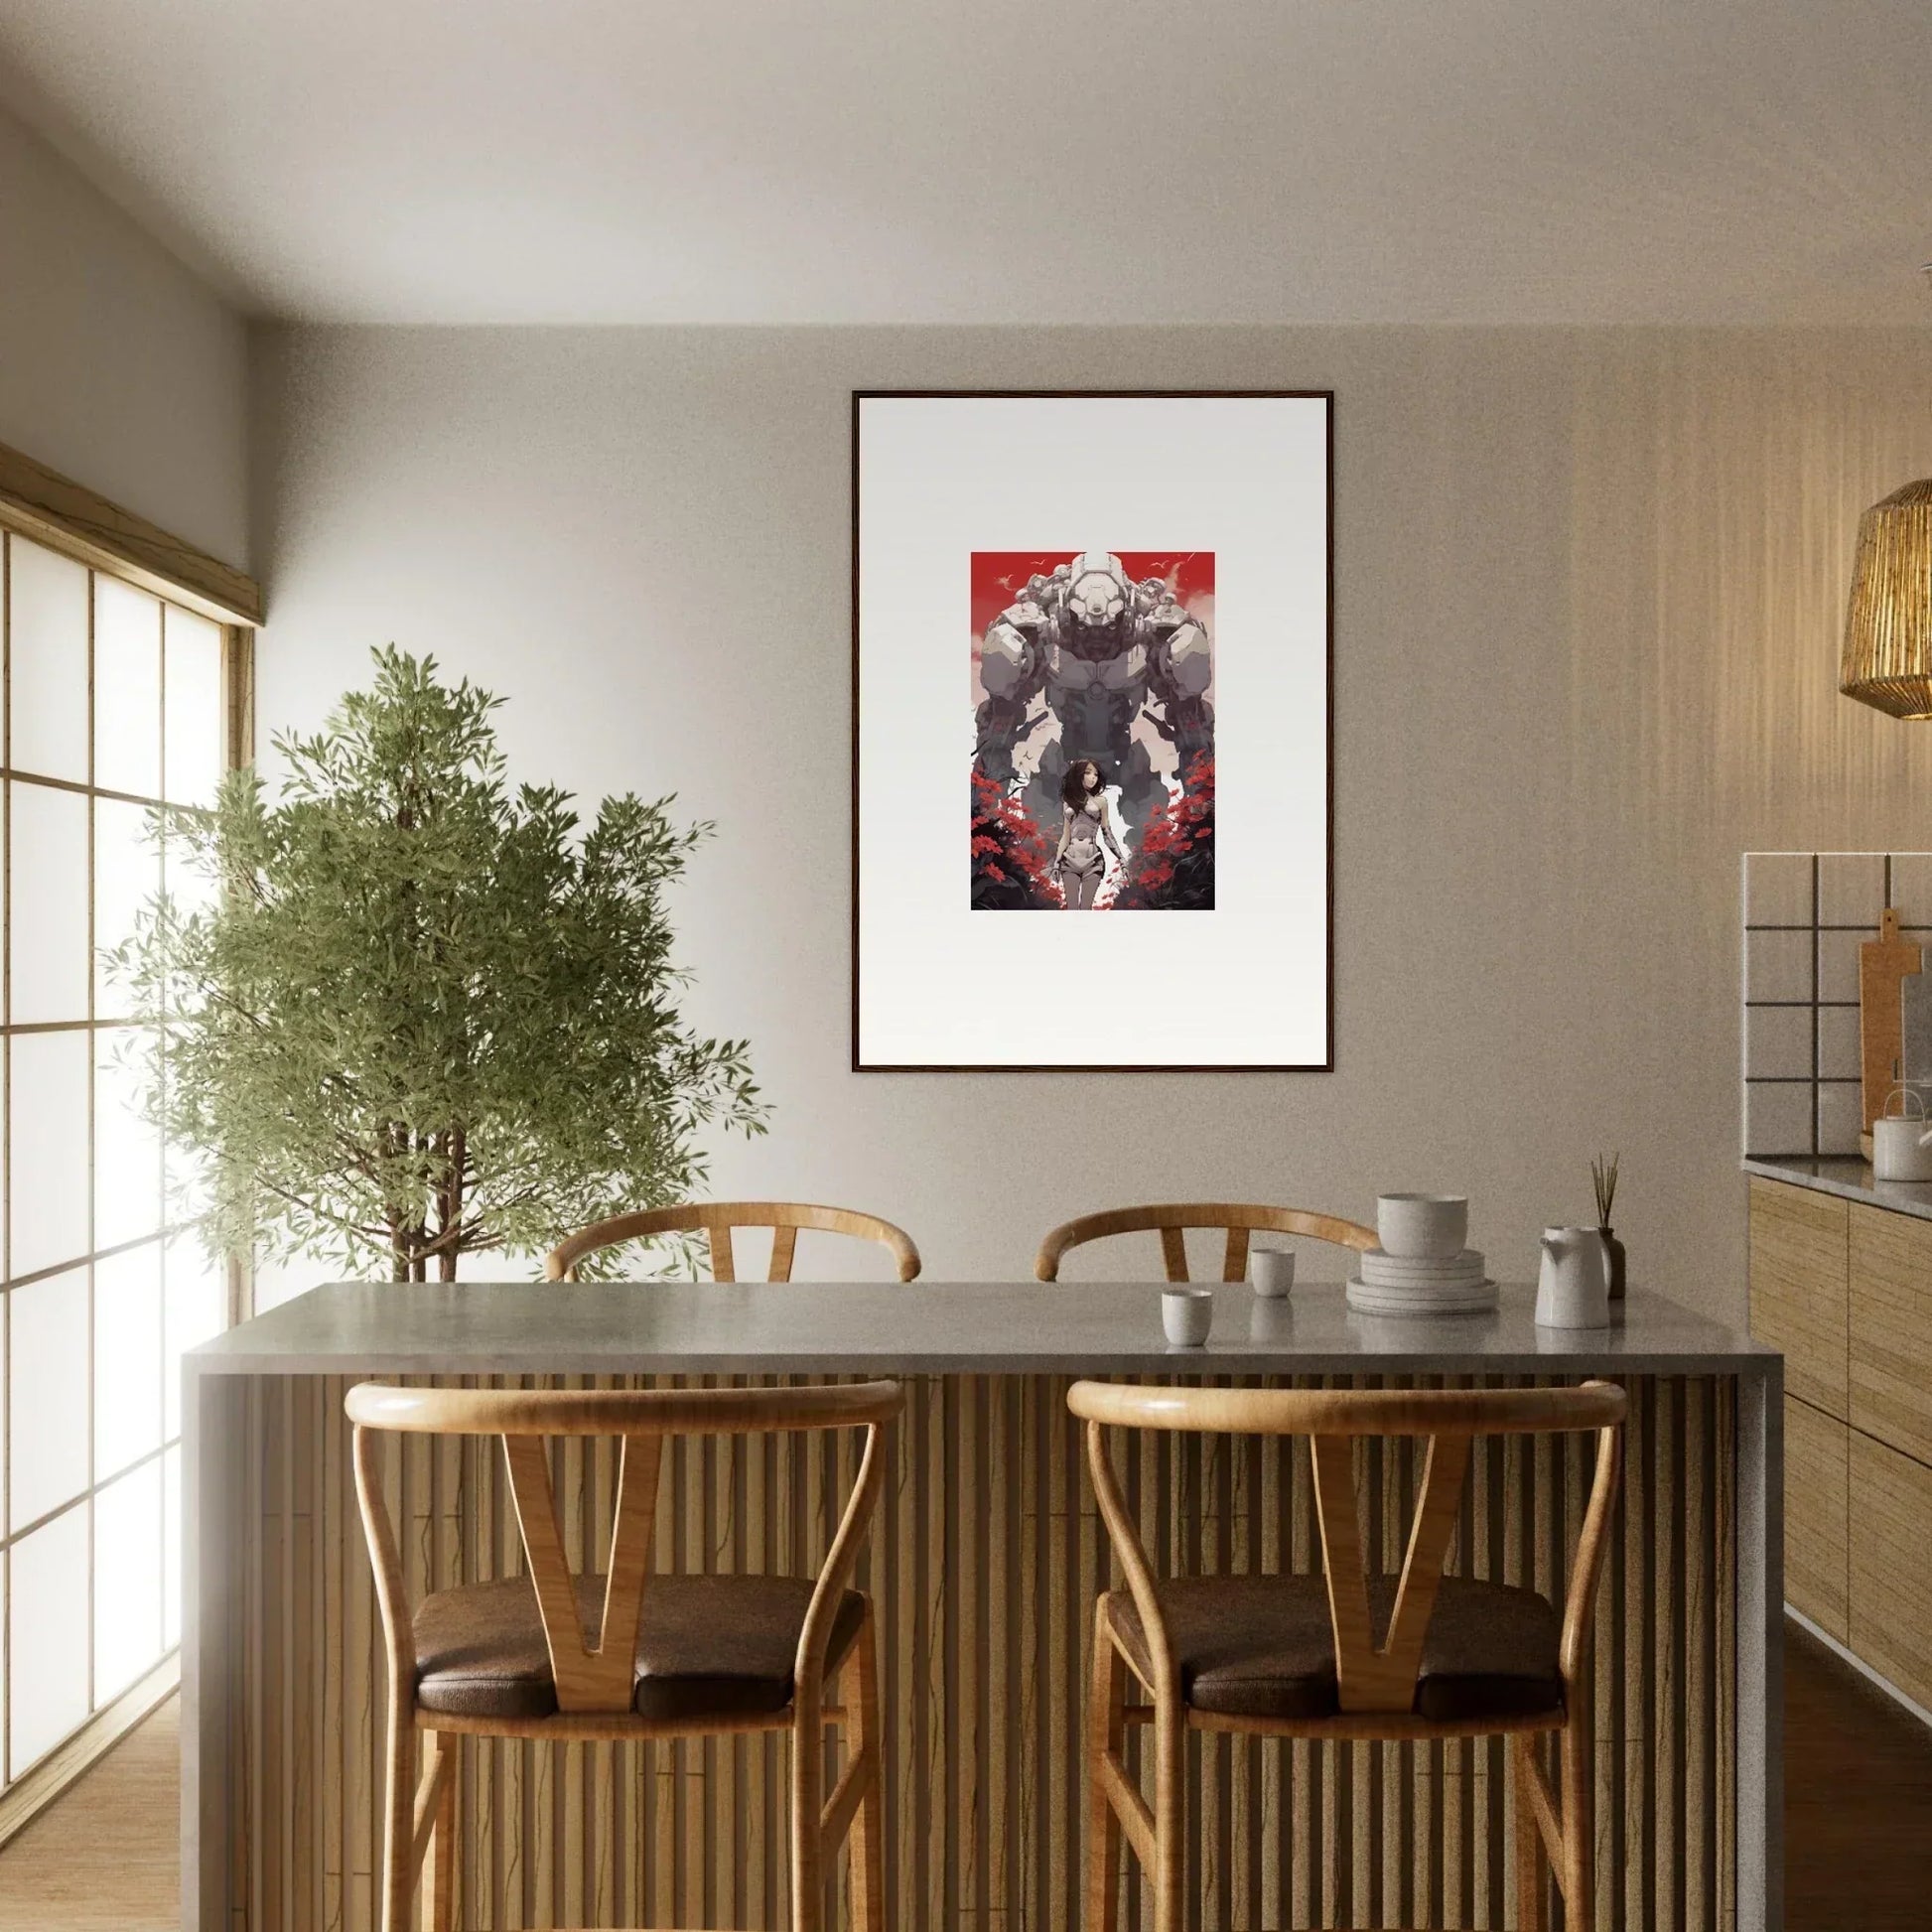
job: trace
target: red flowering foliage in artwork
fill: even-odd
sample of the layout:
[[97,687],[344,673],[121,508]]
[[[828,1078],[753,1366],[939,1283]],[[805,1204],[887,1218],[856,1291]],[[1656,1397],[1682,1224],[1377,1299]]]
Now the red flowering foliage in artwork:
[[1137,849],[1113,903],[1114,910],[1213,909],[1214,900],[1215,766],[1210,752],[1195,756],[1183,772],[1180,793],[1152,815],[1142,830]]
[[1047,838],[1018,797],[1010,796],[999,783],[976,771],[972,776],[971,857],[971,904],[974,909],[1044,909],[1061,904],[1060,891],[1048,876],[1049,854]]

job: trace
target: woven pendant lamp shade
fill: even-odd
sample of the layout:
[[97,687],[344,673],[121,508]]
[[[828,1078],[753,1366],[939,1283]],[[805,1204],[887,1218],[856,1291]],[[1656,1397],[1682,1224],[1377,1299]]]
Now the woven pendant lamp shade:
[[1841,668],[1841,692],[1904,719],[1932,719],[1932,478],[1904,485],[1862,516]]

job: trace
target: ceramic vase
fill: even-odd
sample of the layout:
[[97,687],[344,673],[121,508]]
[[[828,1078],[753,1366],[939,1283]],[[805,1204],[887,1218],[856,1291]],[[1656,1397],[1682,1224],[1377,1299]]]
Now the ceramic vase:
[[1624,1300],[1626,1281],[1626,1253],[1624,1245],[1608,1226],[1600,1226],[1598,1230],[1602,1238],[1608,1259],[1609,1281],[1609,1300],[1616,1301]]

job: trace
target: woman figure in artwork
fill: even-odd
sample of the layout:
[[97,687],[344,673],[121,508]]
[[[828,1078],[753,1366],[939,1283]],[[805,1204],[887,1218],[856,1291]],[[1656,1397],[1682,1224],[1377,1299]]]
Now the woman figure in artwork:
[[1070,763],[1062,783],[1062,828],[1051,874],[1060,886],[1065,909],[1092,909],[1107,873],[1107,853],[1117,867],[1125,867],[1125,856],[1112,828],[1107,790],[1099,766],[1088,759]]

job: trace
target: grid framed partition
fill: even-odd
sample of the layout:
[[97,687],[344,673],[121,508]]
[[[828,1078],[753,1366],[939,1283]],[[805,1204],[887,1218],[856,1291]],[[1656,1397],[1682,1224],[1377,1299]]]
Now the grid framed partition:
[[1751,852],[1743,860],[1743,1150],[1746,1158],[1857,1158],[1863,1125],[1860,1018],[1860,946],[1878,938],[1885,908],[1897,911],[1901,938],[1932,947],[1932,854],[1921,852]]
[[235,1318],[239,1280],[203,1254],[170,1153],[138,1114],[137,1031],[100,955],[130,935],[136,912],[162,891],[189,901],[210,890],[160,847],[149,820],[157,804],[208,807],[224,770],[250,757],[250,628],[209,614],[208,599],[171,586],[132,551],[125,572],[97,541],[64,542],[58,519],[14,515],[0,488],[0,1839],[18,1826],[174,1684],[179,1646],[180,1353]]

